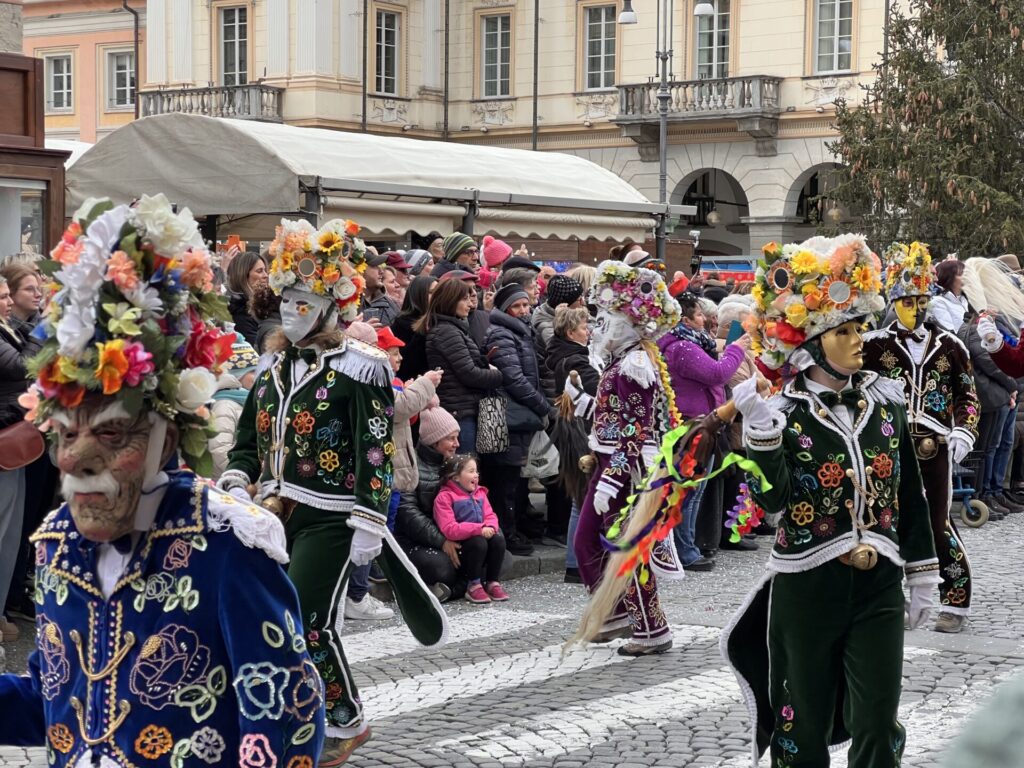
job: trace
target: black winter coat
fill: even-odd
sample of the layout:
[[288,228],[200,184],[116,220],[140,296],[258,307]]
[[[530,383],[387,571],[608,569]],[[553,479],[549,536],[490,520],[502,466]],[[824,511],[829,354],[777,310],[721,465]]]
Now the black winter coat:
[[426,333],[426,351],[429,368],[441,368],[444,375],[436,391],[441,405],[457,419],[476,418],[479,400],[501,387],[503,379],[500,371],[490,369],[480,349],[470,336],[468,322],[454,317],[439,315],[435,326]]
[[443,461],[441,454],[431,447],[422,444],[417,447],[417,461],[419,476],[419,481],[415,491],[401,494],[395,526],[395,537],[404,550],[408,551],[414,547],[423,547],[441,550],[446,540],[433,518],[433,506],[440,487],[440,477]]
[[363,321],[368,322],[373,319],[379,320],[382,327],[390,327],[397,318],[400,310],[397,304],[385,294],[381,294],[371,301],[364,303],[362,309]]
[[554,337],[553,325],[554,319],[554,309],[545,302],[535,308],[531,317],[531,325],[534,331],[534,339],[537,352],[540,370],[542,388],[547,397],[552,400],[561,392],[561,388],[555,383],[555,376],[548,364],[547,350],[549,344]]
[[404,342],[406,346],[401,349],[402,361],[397,377],[403,381],[408,381],[424,374],[430,369],[427,359],[426,348],[426,339],[424,335],[413,331],[413,325],[420,319],[414,315],[400,314],[390,328],[397,338]]
[[258,335],[260,322],[250,314],[248,307],[248,297],[244,295],[232,294],[229,301],[229,309],[236,332],[246,339],[254,348],[258,350]]
[[552,371],[557,395],[561,395],[564,390],[566,380],[570,372],[574,370],[579,373],[583,388],[590,396],[596,396],[600,376],[597,370],[591,365],[588,348],[571,340],[555,335],[548,344],[547,350],[546,367]]
[[25,411],[17,402],[19,396],[27,391],[29,382],[25,364],[25,360],[39,352],[41,344],[38,340],[33,338],[23,339],[20,334],[7,327],[0,326],[0,428],[5,428],[24,418]]
[[977,324],[965,322],[957,335],[967,346],[974,371],[975,384],[982,412],[991,412],[1008,405],[1011,393],[1016,391],[1016,381],[999,369],[981,345],[981,339],[977,329]]
[[[538,359],[533,339],[533,329],[525,322],[495,308],[491,313],[491,323],[488,331],[486,347],[490,355],[491,363],[497,367],[503,376],[502,392],[510,402],[514,401],[534,412],[542,419],[552,414],[553,409],[541,387]],[[525,465],[533,432],[510,432],[510,445],[507,451],[489,456],[498,464],[517,466]]]

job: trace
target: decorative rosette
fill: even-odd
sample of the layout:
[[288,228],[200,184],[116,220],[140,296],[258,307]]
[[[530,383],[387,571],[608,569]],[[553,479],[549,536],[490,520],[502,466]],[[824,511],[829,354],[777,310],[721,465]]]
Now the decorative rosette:
[[915,241],[909,244],[894,242],[885,252],[884,283],[887,296],[890,302],[901,298],[915,296],[931,296],[936,289],[934,265],[927,244]]
[[133,206],[115,205],[108,199],[90,199],[81,207],[42,269],[53,278],[56,291],[34,333],[44,341],[41,351],[29,362],[29,373],[37,379],[21,401],[30,411],[26,417],[44,428],[53,409],[75,409],[89,392],[118,399],[131,415],[150,408],[179,426],[184,459],[201,475],[213,468],[208,449],[208,409],[222,364],[230,357],[235,335],[222,333],[213,323],[230,321],[226,301],[214,291],[211,259],[188,208],[176,213],[164,194],[143,197]]
[[351,322],[356,318],[361,297],[366,284],[360,273],[366,269],[366,249],[363,241],[356,236],[360,230],[359,224],[349,220],[335,219],[327,222],[317,231],[308,221],[282,219],[269,250],[272,260],[269,272],[269,286],[278,295],[288,287],[333,299],[343,322]]
[[620,261],[606,261],[601,264],[590,292],[590,302],[600,309],[624,315],[636,327],[642,338],[654,340],[678,325],[681,319],[681,309],[677,302],[669,293],[664,279],[660,274],[645,268],[634,268]]
[[885,309],[881,295],[880,260],[867,246],[863,236],[848,234],[832,239],[817,237],[800,244],[779,245],[773,242],[762,247],[763,259],[759,260],[752,292],[755,302],[755,312],[747,329],[752,337],[752,349],[766,369],[777,370],[785,364],[794,352],[807,341],[850,320],[866,316]]

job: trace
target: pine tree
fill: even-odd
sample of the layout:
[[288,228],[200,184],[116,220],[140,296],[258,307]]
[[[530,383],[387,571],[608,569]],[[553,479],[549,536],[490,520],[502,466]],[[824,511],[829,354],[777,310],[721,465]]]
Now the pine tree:
[[837,126],[841,138],[829,146],[844,164],[837,173],[838,187],[829,195],[853,213],[878,248],[895,239],[916,239],[930,243],[936,253],[958,252],[962,257],[1024,251],[1024,0],[911,0],[906,15],[894,9],[890,23],[889,52],[875,68],[877,77],[860,105],[837,104]]

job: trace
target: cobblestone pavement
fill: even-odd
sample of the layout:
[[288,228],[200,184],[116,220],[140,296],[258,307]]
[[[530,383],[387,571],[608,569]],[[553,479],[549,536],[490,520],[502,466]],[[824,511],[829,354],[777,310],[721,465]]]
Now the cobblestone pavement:
[[[351,761],[353,767],[418,766],[558,768],[668,766],[750,766],[746,714],[735,680],[718,655],[718,633],[762,569],[765,540],[759,553],[721,553],[716,571],[662,586],[663,602],[675,630],[675,648],[661,657],[625,660],[611,647],[592,646],[561,652],[584,603],[583,587],[563,584],[555,574],[507,582],[511,602],[482,608],[462,603],[450,605],[451,634],[448,646],[430,651],[419,648],[398,620],[382,624],[348,624],[346,641],[375,734]],[[922,630],[908,633],[901,718],[909,734],[904,766],[937,766],[943,747],[996,686],[1024,666],[1024,581],[1017,542],[1024,540],[1024,514],[963,532],[976,575],[976,601],[971,622],[962,635],[950,636]],[[42,750],[0,748],[0,766],[47,765]],[[9,669],[24,668],[25,643],[9,648]],[[837,754],[832,765],[846,766],[845,755]]]

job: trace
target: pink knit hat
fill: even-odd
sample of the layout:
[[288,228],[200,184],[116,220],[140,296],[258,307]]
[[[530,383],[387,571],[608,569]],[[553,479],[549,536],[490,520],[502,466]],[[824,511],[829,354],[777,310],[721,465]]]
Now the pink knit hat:
[[512,253],[512,249],[508,244],[501,240],[496,239],[489,235],[483,237],[482,242],[482,251],[484,260],[487,266],[494,269],[500,266]]
[[446,410],[438,406],[425,409],[420,414],[420,423],[419,434],[420,442],[428,446],[433,446],[446,437],[460,431],[459,425],[455,418]]
[[377,345],[377,334],[373,327],[367,323],[359,321],[353,321],[345,330],[345,334],[349,337],[368,344],[375,346]]

